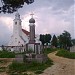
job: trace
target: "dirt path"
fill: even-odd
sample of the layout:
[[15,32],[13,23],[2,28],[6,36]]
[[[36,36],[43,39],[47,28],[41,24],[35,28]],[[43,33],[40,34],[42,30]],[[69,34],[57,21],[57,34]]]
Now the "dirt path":
[[[1,63],[0,62],[0,67],[6,67],[7,70],[8,65],[11,64],[14,59],[15,58],[0,58],[0,61],[4,61]],[[0,75],[9,75],[5,72],[0,72]]]
[[55,52],[48,54],[48,57],[54,61],[54,65],[53,66],[48,68],[48,69],[45,70],[43,74],[39,74],[42,75],[75,75],[75,59],[70,59],[56,56],[55,54],[57,53]]

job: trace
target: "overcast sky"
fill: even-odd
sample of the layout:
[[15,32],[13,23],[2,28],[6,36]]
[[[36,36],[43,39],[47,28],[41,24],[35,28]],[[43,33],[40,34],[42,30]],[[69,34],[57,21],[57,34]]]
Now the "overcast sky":
[[[31,18],[30,14],[33,12],[34,13],[34,17],[36,21],[36,34],[43,34],[47,33],[46,34],[48,33],[54,35],[52,34],[61,35],[59,34],[63,33],[64,30],[68,31],[71,35],[72,38],[75,38],[74,31],[75,33],[74,28],[75,28],[74,21],[75,16],[74,15],[74,0],[34,0],[35,2],[29,5],[25,4],[23,8],[19,9],[18,11],[20,14],[22,22],[22,28],[28,30],[29,30],[29,19]],[[11,14],[5,14],[1,13],[0,16],[0,45],[8,43],[8,41],[9,41],[12,34],[13,28],[13,20],[15,16],[15,13]],[[1,6],[1,2],[0,4]]]

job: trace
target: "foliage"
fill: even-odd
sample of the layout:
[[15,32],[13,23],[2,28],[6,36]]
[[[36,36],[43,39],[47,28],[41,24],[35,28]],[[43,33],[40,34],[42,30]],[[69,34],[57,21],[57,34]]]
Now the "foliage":
[[73,46],[74,44],[75,46],[75,39],[73,39],[71,41]]
[[64,34],[63,32],[60,36],[58,36],[60,48],[62,48],[66,49],[72,46],[71,40],[71,36],[69,32],[65,31],[64,30]]
[[44,50],[44,54],[48,54],[57,50],[57,48],[54,49],[50,48],[45,48]]
[[0,72],[4,72],[6,69],[6,67],[0,67]]
[[40,34],[40,41],[41,41],[43,46],[44,46],[45,40],[44,35]]
[[44,47],[45,42],[48,46],[48,43],[50,43],[51,37],[51,35],[50,34],[46,34],[44,35],[40,34],[40,40],[42,43]]
[[57,37],[54,35],[51,42],[51,45],[57,47]]
[[49,42],[50,44],[51,36],[50,34],[46,34],[45,37],[45,42],[47,46],[48,44]]
[[56,55],[58,56],[67,57],[65,58],[75,59],[75,53],[74,52],[70,52],[66,50],[62,49],[58,51]]
[[39,63],[35,61],[28,63],[27,62],[23,63],[14,62],[10,65],[9,66],[9,72],[21,72],[32,71],[36,73],[38,72],[36,71],[40,71],[38,70],[42,71],[53,64],[51,60],[49,58],[47,61],[43,63]]
[[2,6],[1,8],[0,6],[0,12],[7,13],[12,13],[16,11],[18,10],[16,9],[22,8],[24,4],[25,3],[30,4],[34,2],[34,0],[1,0]]
[[15,53],[6,51],[0,51],[0,58],[14,58],[15,57]]

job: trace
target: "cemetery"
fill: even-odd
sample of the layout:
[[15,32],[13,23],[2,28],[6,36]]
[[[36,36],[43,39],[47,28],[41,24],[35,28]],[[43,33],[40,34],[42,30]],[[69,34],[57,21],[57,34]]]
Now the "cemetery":
[[[75,44],[74,29],[71,27],[75,27],[73,25],[74,20],[73,22],[74,15],[73,13],[74,8],[74,4],[70,1],[61,0],[57,1],[51,0],[29,0],[1,0],[0,7],[0,29],[0,51],[0,75],[75,75]],[[9,15],[5,16],[2,15],[8,13],[13,14],[15,11],[15,16],[11,16],[11,18]],[[26,5],[33,4],[29,6],[31,7],[26,7],[22,6],[26,4],[28,4]],[[21,8],[24,7],[23,10],[21,11],[17,10]],[[9,40],[8,44],[4,42],[8,40]],[[31,14],[30,13],[29,15],[30,11],[34,11]],[[11,33],[10,40],[8,38]],[[13,21],[13,25],[10,23],[12,23],[11,20]],[[28,23],[28,27],[27,29],[27,25]],[[34,4],[31,3],[35,2],[34,3]],[[35,12],[35,16],[34,14]],[[38,35],[37,33],[38,31]]]

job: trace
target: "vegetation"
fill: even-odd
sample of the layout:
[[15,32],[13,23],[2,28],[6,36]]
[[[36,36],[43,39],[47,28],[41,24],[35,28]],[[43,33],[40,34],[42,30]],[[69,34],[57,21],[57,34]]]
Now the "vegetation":
[[51,36],[50,34],[46,34],[44,35],[40,34],[40,40],[42,43],[44,47],[45,42],[47,46],[49,42],[50,44]]
[[9,72],[14,74],[15,72],[20,73],[28,71],[31,71],[37,73],[42,73],[42,71],[46,69],[46,68],[51,66],[53,64],[51,60],[49,58],[46,62],[40,63],[34,61],[29,63],[26,62],[24,63],[13,62],[10,66],[9,64]]
[[35,1],[33,0],[1,0],[2,6],[0,8],[0,14],[1,12],[6,13],[12,13],[18,10],[18,9],[23,7],[24,3],[29,4],[33,3]]
[[57,48],[52,49],[54,48],[45,48],[44,50],[44,54],[46,54],[46,55],[57,50]]
[[6,51],[0,51],[0,58],[14,58],[15,57],[15,53]]
[[51,44],[52,46],[57,47],[57,37],[54,35],[52,39]]
[[[19,75],[20,74],[21,75],[25,72],[26,74],[29,70],[29,73],[31,71],[35,73],[35,74],[39,74],[43,72],[43,70],[44,70],[52,65],[53,65],[53,61],[49,59],[45,62],[41,63],[34,61],[30,62],[26,62],[22,63],[14,62],[13,63],[9,65],[9,71],[10,75],[14,75],[16,73]],[[57,50],[58,49],[54,49],[48,48],[44,50],[44,54],[46,54],[47,56],[47,54]]]
[[63,32],[59,37],[58,35],[59,42],[58,40],[60,48],[69,49],[72,45],[71,40],[71,36],[69,32],[65,31],[64,30],[64,34]]
[[0,67],[0,72],[4,72],[6,69],[6,67]]
[[75,59],[75,53],[74,52],[70,52],[66,50],[62,49],[63,50],[59,50],[56,55],[59,56],[72,59]]
[[52,39],[50,34],[44,34],[46,35],[40,34],[40,40],[42,43],[44,47],[44,45],[45,43],[47,47],[49,42],[50,44],[50,45],[57,48],[57,47],[62,48],[69,50],[72,45],[75,45],[75,39],[72,40],[71,37],[70,33],[66,31],[65,30],[62,34],[57,37],[56,36],[55,34]]
[[75,39],[70,40],[72,41],[72,45],[75,45]]

